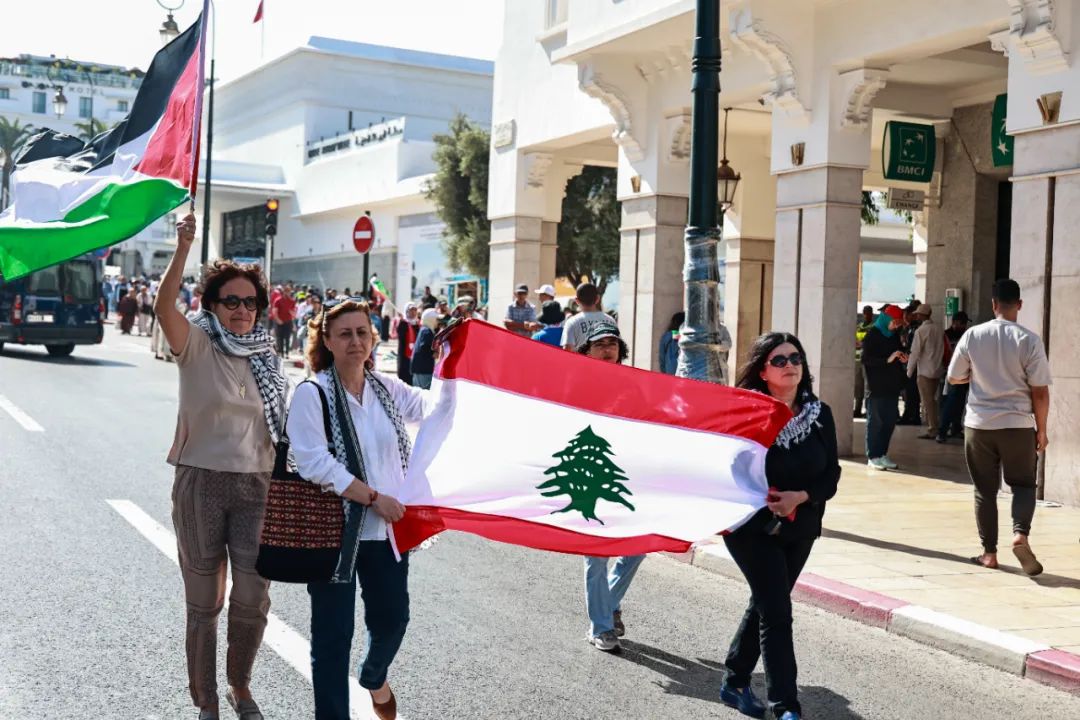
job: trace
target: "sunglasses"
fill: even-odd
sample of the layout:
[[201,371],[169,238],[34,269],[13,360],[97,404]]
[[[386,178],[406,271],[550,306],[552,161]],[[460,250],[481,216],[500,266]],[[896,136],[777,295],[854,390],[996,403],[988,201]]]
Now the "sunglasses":
[[778,355],[774,356],[768,360],[769,365],[775,368],[781,369],[785,367],[790,363],[794,367],[802,366],[804,359],[801,353],[796,352],[788,356]]
[[327,300],[322,303],[324,309],[329,310],[342,303],[349,301],[361,303],[367,302],[366,298],[355,296],[339,296],[332,299]]
[[219,300],[228,310],[236,310],[242,303],[247,310],[254,312],[258,307],[257,296],[240,297],[235,295],[229,295]]

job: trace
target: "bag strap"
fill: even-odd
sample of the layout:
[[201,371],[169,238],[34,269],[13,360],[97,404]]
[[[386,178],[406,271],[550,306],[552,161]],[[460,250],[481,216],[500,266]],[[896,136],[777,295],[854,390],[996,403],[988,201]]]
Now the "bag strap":
[[328,449],[332,455],[336,455],[336,450],[333,441],[333,436],[327,398],[323,389],[317,382],[305,380],[304,382],[312,382],[315,386],[319,394],[323,418],[324,430],[328,445]]

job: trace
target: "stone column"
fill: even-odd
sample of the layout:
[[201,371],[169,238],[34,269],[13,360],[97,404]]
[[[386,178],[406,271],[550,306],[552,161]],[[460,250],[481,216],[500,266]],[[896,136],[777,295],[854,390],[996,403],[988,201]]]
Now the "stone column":
[[[539,267],[539,278],[536,285],[530,285],[530,290],[533,291],[542,284],[554,284],[556,276],[556,259],[558,244],[558,222],[543,220],[541,228]],[[537,308],[538,313],[541,308]]]
[[836,166],[819,166],[805,170],[783,173],[778,177],[772,317],[772,329],[795,333],[804,345],[819,397],[833,408],[840,453],[852,452],[852,390],[854,383],[854,326],[857,300],[862,174],[862,169]]
[[1075,349],[1080,346],[1080,329],[1075,320],[1075,308],[1080,300],[1080,248],[1075,239],[1075,229],[1080,223],[1080,126],[1072,125],[1016,135],[1015,143],[1010,273],[1021,285],[1023,304],[1018,322],[1042,337],[1047,346],[1053,378],[1048,429],[1049,443],[1045,459],[1045,499],[1080,506],[1080,480],[1075,470],[1080,463],[1080,448],[1075,431],[1076,416],[1080,408],[1080,362]]
[[[489,321],[501,327],[506,309],[513,299],[514,289],[517,284],[524,283],[532,289],[540,285],[542,261],[544,252],[543,223],[541,217],[517,216],[491,219],[489,285]],[[554,252],[551,256],[551,272],[554,273]]]
[[761,334],[772,329],[772,305],[774,240],[769,238],[735,237],[726,240],[726,295],[724,311],[724,323],[732,337],[732,348],[729,353],[728,378],[734,383],[738,367],[744,362],[751,343]]
[[684,246],[683,241],[688,209],[686,197],[667,195],[646,195],[623,200],[622,208],[619,323],[621,333],[631,349],[630,363],[636,367],[652,370],[659,370],[658,349],[661,334],[666,331],[673,314],[682,310]]

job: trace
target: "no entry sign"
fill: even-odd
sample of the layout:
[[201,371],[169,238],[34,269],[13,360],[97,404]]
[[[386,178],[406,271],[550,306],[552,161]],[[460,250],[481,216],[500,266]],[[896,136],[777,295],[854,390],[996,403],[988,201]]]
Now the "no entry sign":
[[353,233],[353,244],[357,252],[361,254],[366,254],[373,246],[375,235],[375,230],[373,222],[370,217],[365,215],[360,217],[354,226]]

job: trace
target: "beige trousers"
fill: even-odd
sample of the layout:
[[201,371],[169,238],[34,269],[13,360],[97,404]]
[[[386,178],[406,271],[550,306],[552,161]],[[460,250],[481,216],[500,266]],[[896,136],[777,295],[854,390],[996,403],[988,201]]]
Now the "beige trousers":
[[922,407],[924,424],[927,425],[927,434],[937,436],[940,427],[939,406],[941,389],[940,380],[919,375],[917,379],[917,383]]
[[177,538],[179,561],[184,582],[187,611],[186,649],[190,694],[195,705],[202,708],[218,704],[216,666],[217,620],[224,603],[227,558],[231,562],[233,584],[229,600],[226,669],[229,686],[248,688],[254,660],[261,643],[270,605],[269,582],[257,574],[255,566],[271,473],[234,474],[178,465],[175,475],[172,515]]

